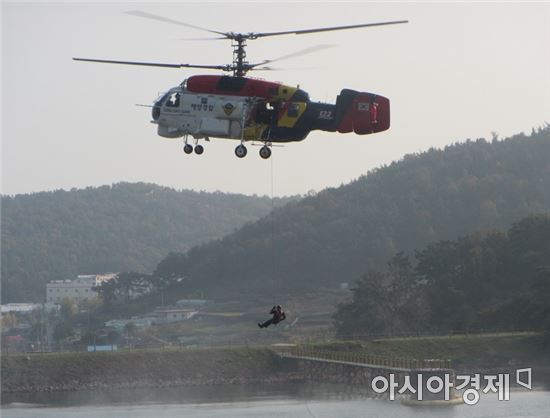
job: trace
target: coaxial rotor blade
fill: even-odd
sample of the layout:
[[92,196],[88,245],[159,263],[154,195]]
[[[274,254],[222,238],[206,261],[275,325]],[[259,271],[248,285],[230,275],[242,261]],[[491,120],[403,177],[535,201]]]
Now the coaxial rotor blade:
[[287,55],[279,57],[274,59],[266,60],[263,63],[265,64],[284,60],[296,57],[305,55],[322,50],[327,49],[334,47],[334,45],[324,44],[320,44],[322,45],[317,45],[303,49]]
[[164,67],[171,68],[195,68],[212,69],[228,71],[228,65],[206,65],[184,64],[153,63],[149,62],[138,62],[128,61],[108,60],[99,59],[77,58],[73,58],[73,60],[79,61],[92,62],[114,64],[130,65],[143,66]]
[[301,30],[296,30],[276,32],[260,33],[251,33],[246,36],[252,39],[255,38],[263,37],[284,35],[291,34],[295,34],[297,35],[331,31],[343,30],[360,28],[367,27],[388,25],[408,23],[408,20],[403,20],[399,21],[393,21],[372,23],[352,25],[331,27],[318,28]]
[[217,34],[227,37],[227,33],[217,31],[186,23],[169,18],[137,10],[124,12],[131,15],[155,20],[173,24],[186,27],[192,28]]
[[[334,45],[320,44],[322,45],[316,45],[284,56],[273,59],[263,61],[255,64],[251,64],[250,67],[252,69],[258,69],[254,67],[266,64],[284,60],[299,56],[306,55],[318,51],[334,47]],[[267,67],[263,68],[267,70]]]
[[294,67],[290,68],[286,67],[271,67],[265,66],[267,67],[256,67],[252,69],[255,71],[290,71],[288,70],[297,71],[302,71],[306,70],[309,71],[318,69],[318,67]]
[[225,37],[208,37],[206,38],[178,38],[175,40],[192,41],[202,41],[221,40],[225,40],[229,38]]

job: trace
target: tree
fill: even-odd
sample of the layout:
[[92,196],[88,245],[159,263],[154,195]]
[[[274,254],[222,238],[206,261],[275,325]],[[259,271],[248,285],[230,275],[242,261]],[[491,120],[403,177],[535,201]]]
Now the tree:
[[96,334],[93,332],[86,332],[85,334],[81,336],[80,343],[83,345],[89,345],[87,346],[94,345],[96,342]]
[[382,333],[388,331],[387,316],[387,291],[384,284],[385,276],[379,272],[372,271],[365,274],[356,287],[352,289],[353,295],[352,300],[339,305],[334,317],[339,337],[347,339],[357,336],[363,336]]
[[372,271],[364,275],[353,290],[353,299],[338,306],[338,310],[334,316],[338,333],[342,337],[357,335],[366,335],[409,332],[420,328],[419,322],[423,320],[424,312],[421,301],[421,292],[409,259],[402,253],[397,253],[388,263],[386,272]]
[[76,303],[68,297],[64,297],[61,302],[60,304],[61,306],[60,310],[62,318],[66,321],[67,321],[71,320],[78,311],[78,307]]
[[102,282],[99,286],[95,286],[91,289],[97,293],[99,297],[108,309],[115,302],[117,298],[116,293],[117,288],[117,284],[114,278],[113,279]]
[[[49,280],[73,278],[84,272],[96,273],[110,271],[152,271],[157,263],[170,251],[185,252],[193,246],[225,235],[249,221],[258,219],[271,211],[272,203],[268,197],[253,197],[220,193],[208,193],[185,190],[180,191],[152,184],[138,183],[120,183],[112,185],[67,191],[63,190],[1,197],[2,221],[2,261],[1,265],[2,289],[2,303],[24,300],[37,302],[42,300],[44,287]],[[190,213],[194,213],[193,222],[180,222]],[[276,204],[285,203],[289,198],[276,199]]]
[[66,322],[60,322],[55,326],[53,334],[53,337],[55,341],[59,342],[65,338],[66,338],[73,335],[73,330],[71,326]]
[[118,274],[110,280],[102,282],[101,285],[93,288],[99,295],[104,304],[111,308],[113,302],[118,301],[129,303],[132,298],[142,295],[154,287],[155,281],[152,276],[147,274],[134,272],[123,272]]
[[10,330],[11,329],[16,327],[18,323],[18,320],[16,315],[12,313],[6,313],[8,314],[3,314],[1,318],[1,328],[2,332],[5,332]]
[[136,326],[134,322],[127,322],[124,327],[124,331],[127,337],[129,336],[133,336],[136,330]]
[[[550,151],[550,128],[527,137],[521,135],[494,143],[478,140],[406,157],[399,161],[372,171],[354,182],[338,188],[329,189],[273,212],[271,216],[248,225],[221,239],[195,247],[186,253],[171,254],[158,264],[156,273],[168,278],[172,274],[186,277],[181,293],[202,290],[211,298],[227,298],[245,295],[249,298],[273,294],[274,284],[294,294],[320,288],[336,288],[340,282],[362,277],[366,270],[384,271],[386,261],[398,250],[410,253],[431,243],[449,241],[449,248],[442,245],[437,249],[443,256],[459,257],[452,261],[457,269],[467,269],[472,275],[435,263],[429,266],[447,276],[442,278],[449,293],[443,294],[432,287],[433,298],[440,297],[441,307],[449,310],[434,326],[443,326],[448,315],[462,330],[474,325],[475,307],[480,304],[479,295],[488,295],[486,287],[499,291],[492,283],[498,278],[490,270],[501,263],[495,259],[503,253],[486,241],[472,247],[468,242],[454,243],[457,238],[476,231],[507,227],[521,217],[540,210],[550,210],[550,172],[547,168]],[[460,299],[464,309],[454,309],[450,301]],[[469,279],[469,287],[455,283],[463,279]]]
[[340,306],[335,316],[337,328],[340,335],[359,333],[363,331],[385,333],[419,329],[425,331],[436,330],[448,331],[478,329],[537,329],[546,332],[550,344],[550,260],[550,215],[533,215],[512,225],[507,233],[500,231],[476,233],[451,241],[441,241],[427,246],[415,253],[416,263],[414,268],[404,254],[398,254],[390,260],[385,271],[367,273],[353,290],[353,300]]
[[110,344],[117,344],[121,337],[121,334],[118,332],[114,330],[110,331],[109,331],[107,335],[107,343]]

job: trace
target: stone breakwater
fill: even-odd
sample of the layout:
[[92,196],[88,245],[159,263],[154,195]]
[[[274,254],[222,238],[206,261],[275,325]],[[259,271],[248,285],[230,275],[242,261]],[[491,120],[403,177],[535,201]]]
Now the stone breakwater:
[[117,388],[169,387],[192,385],[201,385],[290,382],[303,381],[303,376],[294,362],[283,361],[269,349],[233,348],[224,349],[137,351],[128,351],[109,353],[61,353],[14,355],[3,355],[1,388],[3,393],[18,392],[32,392],[94,390]]

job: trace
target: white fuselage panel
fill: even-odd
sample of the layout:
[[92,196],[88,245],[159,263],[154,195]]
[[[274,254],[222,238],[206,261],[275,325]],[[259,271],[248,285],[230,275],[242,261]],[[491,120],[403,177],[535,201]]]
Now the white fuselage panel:
[[177,87],[169,91],[160,104],[160,117],[154,122],[158,124],[158,135],[169,138],[176,138],[188,135],[198,138],[211,136],[240,139],[242,132],[242,126],[249,110],[248,98],[205,94],[197,94],[189,92],[182,87]]

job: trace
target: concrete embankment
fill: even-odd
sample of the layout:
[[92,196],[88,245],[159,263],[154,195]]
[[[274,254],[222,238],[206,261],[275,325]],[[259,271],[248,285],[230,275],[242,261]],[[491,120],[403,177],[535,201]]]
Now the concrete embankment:
[[215,349],[147,350],[95,353],[63,353],[2,355],[2,377],[1,384],[2,392],[28,392],[117,388],[152,387],[161,387],[186,385],[288,381],[302,380],[292,363],[282,362],[278,356],[267,348],[239,348]]
[[[300,362],[281,358],[270,349],[261,347],[237,347],[233,348],[214,348],[146,350],[94,353],[2,354],[1,392],[27,392],[121,388],[154,387],[239,383],[304,381],[306,373]],[[517,368],[533,368],[533,380],[542,384],[550,383],[550,357],[546,340],[540,335],[529,333],[459,335],[436,337],[416,337],[381,339],[364,342],[339,342],[307,345],[312,349],[342,353],[353,353],[402,359],[450,359],[453,369],[462,374],[485,373],[514,373]],[[316,370],[317,381],[342,382],[353,381],[357,374],[355,370],[327,368]]]

